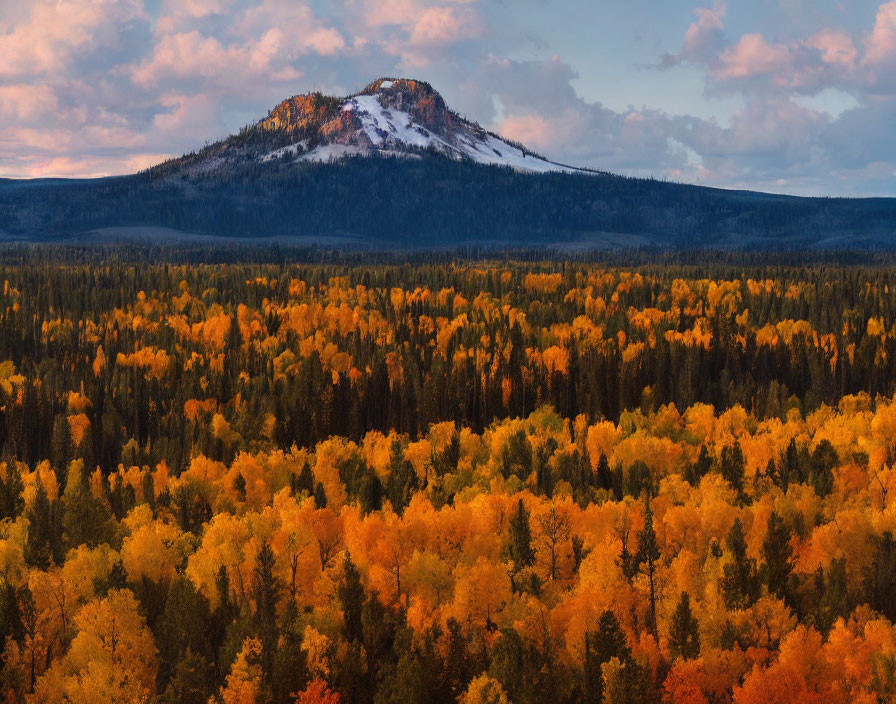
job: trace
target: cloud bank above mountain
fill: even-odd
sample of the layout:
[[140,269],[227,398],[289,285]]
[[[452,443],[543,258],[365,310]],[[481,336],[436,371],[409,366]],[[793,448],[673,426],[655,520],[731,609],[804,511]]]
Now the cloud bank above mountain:
[[604,3],[477,0],[147,0],[0,0],[0,176],[90,176],[130,172],[223,136],[258,118],[285,96],[310,90],[347,95],[379,75],[407,75],[430,81],[458,111],[559,161],[624,173],[715,185],[811,194],[891,195],[896,184],[896,138],[891,127],[896,116],[896,1],[838,3],[825,0],[758,0],[752,3],[639,0],[608,0]]

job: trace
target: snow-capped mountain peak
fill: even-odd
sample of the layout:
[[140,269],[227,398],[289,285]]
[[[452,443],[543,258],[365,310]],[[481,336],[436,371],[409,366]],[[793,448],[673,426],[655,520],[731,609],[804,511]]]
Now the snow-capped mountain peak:
[[441,96],[428,84],[416,80],[387,78],[374,81],[358,94],[339,99],[315,94],[297,96],[282,102],[257,124],[258,128],[283,137],[287,143],[265,153],[261,160],[329,161],[351,156],[394,155],[415,158],[428,149],[456,159],[532,172],[584,171],[552,162],[519,145],[503,139],[449,110]]

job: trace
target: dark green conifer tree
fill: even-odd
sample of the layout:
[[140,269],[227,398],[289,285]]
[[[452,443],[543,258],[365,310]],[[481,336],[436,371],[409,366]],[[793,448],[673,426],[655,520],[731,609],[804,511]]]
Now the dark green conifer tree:
[[722,593],[727,609],[741,609],[748,608],[758,599],[760,582],[756,570],[756,564],[755,560],[747,556],[747,546],[742,524],[738,517],[734,522],[727,538],[727,547],[733,558],[732,562],[725,565],[721,581]]
[[678,603],[672,617],[669,632],[669,646],[673,658],[693,659],[699,656],[700,648],[699,626],[697,620],[693,615],[690,606],[690,600],[687,592],[682,592]]

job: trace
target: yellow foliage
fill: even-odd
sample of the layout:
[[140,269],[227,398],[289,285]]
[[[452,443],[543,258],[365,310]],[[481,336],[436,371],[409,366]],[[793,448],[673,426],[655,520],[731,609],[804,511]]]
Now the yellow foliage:
[[307,624],[304,631],[301,648],[306,656],[306,661],[309,672],[313,678],[325,679],[330,673],[329,657],[328,653],[331,646],[331,640],[312,626]]
[[501,684],[495,679],[484,673],[471,681],[467,689],[459,699],[460,704],[508,704],[508,698]]
[[37,680],[33,701],[38,702],[100,704],[111,702],[148,702],[155,691],[156,649],[152,635],[139,611],[137,602],[130,590],[112,590],[105,598],[87,603],[75,616],[73,622],[76,635],[64,657],[54,662],[49,671]]
[[261,641],[257,638],[247,638],[237,656],[226,679],[226,684],[221,689],[219,696],[223,704],[255,704],[261,701],[262,685],[261,655],[262,651]]

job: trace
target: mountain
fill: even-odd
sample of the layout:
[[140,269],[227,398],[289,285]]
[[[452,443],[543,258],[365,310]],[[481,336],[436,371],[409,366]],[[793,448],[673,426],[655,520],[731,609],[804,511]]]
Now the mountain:
[[183,237],[282,238],[391,247],[443,246],[460,243],[532,244],[570,243],[578,247],[679,246],[696,247],[833,247],[896,248],[896,199],[816,199],[717,189],[625,177],[560,164],[485,129],[451,111],[437,91],[422,81],[383,77],[356,94],[339,98],[314,93],[285,99],[260,120],[228,138],[135,175],[100,179],[0,180],[0,238],[38,241],[102,236]]
[[336,98],[314,93],[295,96],[281,102],[266,117],[237,135],[202,151],[197,155],[176,160],[168,166],[188,168],[193,174],[222,168],[235,162],[249,160],[265,163],[325,163],[353,156],[415,158],[428,154],[437,154],[451,159],[533,173],[559,172],[586,173],[590,171],[552,162],[521,145],[490,132],[450,110],[441,95],[427,83],[409,79],[377,79],[359,93],[343,98]]

